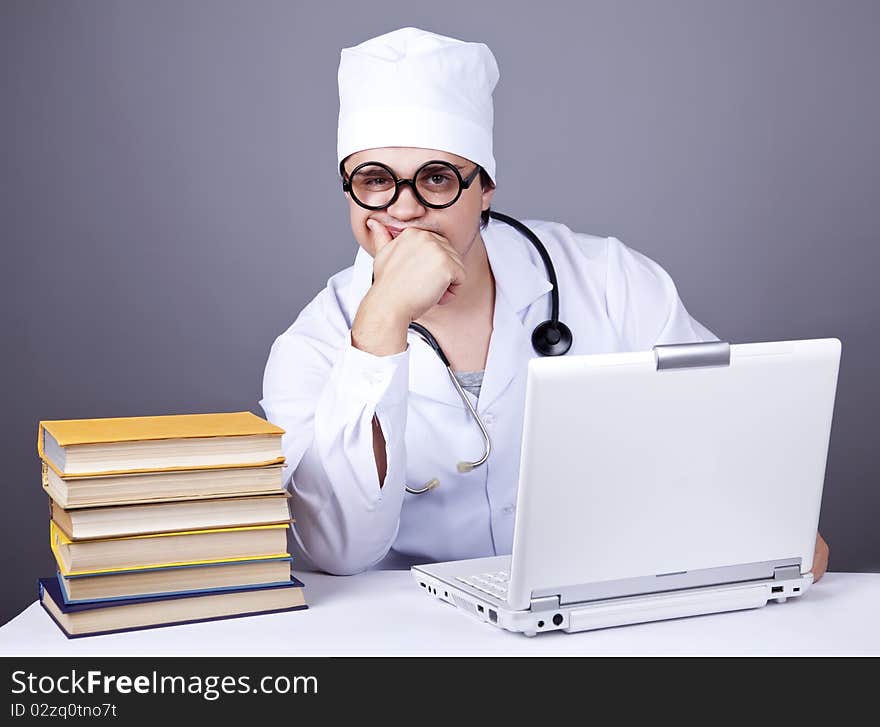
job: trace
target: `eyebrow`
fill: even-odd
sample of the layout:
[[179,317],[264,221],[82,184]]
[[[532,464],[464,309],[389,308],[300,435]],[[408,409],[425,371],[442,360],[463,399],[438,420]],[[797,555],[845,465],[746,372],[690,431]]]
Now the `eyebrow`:
[[423,162],[420,166],[425,164],[429,161],[444,161],[448,164],[452,165],[460,171],[465,169],[468,165],[460,165],[453,162],[447,160],[437,159],[430,159]]
[[[453,166],[460,171],[464,171],[468,165],[460,165],[450,161],[446,162]],[[352,166],[354,168],[365,162],[369,161],[375,161],[373,160],[366,160],[364,162],[360,162]],[[429,161],[445,161],[443,160],[426,160]],[[351,173],[346,170],[346,175]]]

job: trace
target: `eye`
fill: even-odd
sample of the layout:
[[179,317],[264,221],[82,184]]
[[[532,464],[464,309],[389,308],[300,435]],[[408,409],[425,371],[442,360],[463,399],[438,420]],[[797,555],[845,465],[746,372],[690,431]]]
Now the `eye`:
[[357,188],[367,190],[386,190],[394,186],[394,180],[387,174],[379,172],[364,174],[359,174],[355,176],[354,184]]
[[388,177],[375,176],[367,178],[363,183],[370,186],[381,186],[388,185],[391,181]]
[[420,174],[418,180],[420,184],[434,189],[445,188],[456,182],[455,178],[449,170],[441,166],[424,169]]

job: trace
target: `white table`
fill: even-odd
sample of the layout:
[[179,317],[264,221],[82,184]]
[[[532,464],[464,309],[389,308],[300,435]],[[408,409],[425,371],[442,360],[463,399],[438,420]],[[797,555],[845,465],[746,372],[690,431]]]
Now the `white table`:
[[829,573],[803,596],[781,604],[771,602],[764,608],[572,634],[549,633],[530,638],[496,629],[425,595],[407,571],[383,571],[340,578],[316,573],[295,573],[305,582],[308,610],[68,640],[36,602],[0,629],[0,656],[110,656],[255,655],[278,656],[390,655],[624,655],[639,654],[880,655],[880,574]]

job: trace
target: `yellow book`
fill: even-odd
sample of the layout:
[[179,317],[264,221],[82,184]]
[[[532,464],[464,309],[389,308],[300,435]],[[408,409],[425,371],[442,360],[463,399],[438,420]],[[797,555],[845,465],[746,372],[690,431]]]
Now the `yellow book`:
[[115,474],[266,466],[283,462],[281,440],[284,430],[249,412],[222,413],[114,418],[40,421],[37,446],[40,457],[62,478],[91,477]]
[[73,541],[52,521],[50,521],[50,546],[62,575],[66,576],[127,571],[142,569],[288,557],[286,550],[288,524],[284,524],[196,530],[84,541]]
[[215,498],[165,503],[154,503],[72,509],[64,509],[51,499],[49,505],[51,520],[73,541],[129,537],[152,534],[288,523],[291,519],[288,504],[290,494],[283,491],[277,494],[249,497]]
[[41,461],[42,487],[49,496],[63,508],[67,510],[101,506],[142,504],[272,494],[284,493],[283,464],[248,467],[129,473],[102,476],[61,478],[46,462]]

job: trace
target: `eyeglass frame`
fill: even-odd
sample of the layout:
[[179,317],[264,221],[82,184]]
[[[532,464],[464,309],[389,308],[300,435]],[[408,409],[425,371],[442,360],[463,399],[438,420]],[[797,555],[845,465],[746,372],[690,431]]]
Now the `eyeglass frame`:
[[[349,193],[356,204],[365,209],[376,211],[386,209],[395,203],[399,197],[401,185],[408,184],[417,200],[423,205],[432,209],[445,209],[456,203],[463,192],[469,188],[482,168],[478,163],[475,168],[467,177],[463,178],[459,170],[449,161],[436,159],[427,161],[417,168],[411,179],[398,178],[393,170],[386,164],[374,161],[366,161],[356,166],[346,180],[344,165],[346,160],[344,158],[340,163],[339,171],[342,179],[343,191]],[[374,206],[368,205],[359,200],[353,192],[350,181],[358,171],[367,166],[378,166],[387,171],[395,183],[395,191],[390,200],[384,205]],[[458,192],[450,202],[440,205],[427,202],[420,194],[415,184],[415,180],[423,169],[432,164],[440,164],[452,170],[457,178],[459,183]]]

